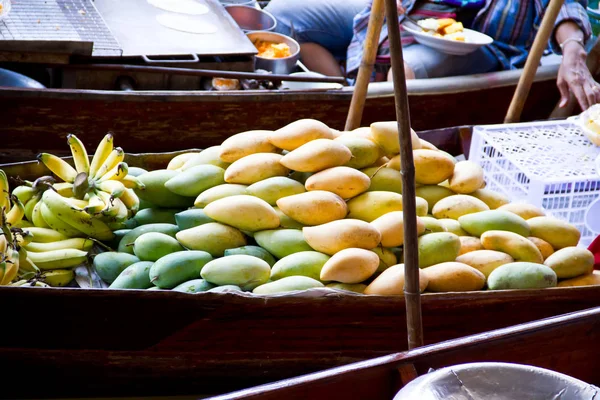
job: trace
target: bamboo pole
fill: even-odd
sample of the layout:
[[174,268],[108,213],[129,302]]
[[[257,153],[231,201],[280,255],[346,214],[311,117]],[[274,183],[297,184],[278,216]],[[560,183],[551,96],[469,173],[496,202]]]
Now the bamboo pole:
[[409,350],[423,345],[423,335],[420,292],[419,286],[418,243],[417,228],[415,179],[415,170],[413,158],[408,98],[397,9],[396,0],[385,0],[391,56],[392,73],[395,99],[396,114],[398,123],[403,191],[402,199],[403,205],[404,235],[404,246],[405,285],[404,290],[406,302],[408,344]]
[[550,3],[545,13],[539,30],[536,35],[535,39],[529,54],[523,71],[514,94],[504,121],[506,123],[511,123],[519,121],[532,84],[543,53],[546,48],[557,17],[563,4],[564,0],[550,0]]
[[357,79],[355,86],[345,127],[345,131],[349,131],[357,128],[360,126],[370,80],[375,62],[377,51],[379,44],[379,38],[385,14],[384,11],[384,0],[373,0],[370,17],[369,16],[368,26],[361,64],[359,68]]

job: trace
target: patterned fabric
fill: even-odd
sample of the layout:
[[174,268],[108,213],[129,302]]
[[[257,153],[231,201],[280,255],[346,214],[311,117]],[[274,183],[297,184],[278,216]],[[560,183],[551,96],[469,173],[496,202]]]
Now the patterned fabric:
[[[484,4],[471,23],[466,23],[465,27],[479,31],[494,38],[494,43],[489,46],[491,52],[498,60],[504,69],[514,69],[523,67],[529,50],[541,23],[544,11],[549,4],[549,0],[486,0]],[[462,6],[454,5],[461,0],[435,1],[427,1],[415,6],[415,0],[403,0],[403,6],[408,14],[415,19],[451,17],[462,11]],[[371,7],[371,4],[354,17],[354,36],[347,52],[346,68],[350,77],[355,76],[361,61]],[[566,0],[557,19],[556,26],[565,21],[571,20],[578,24],[587,40],[591,35],[591,28],[586,12],[587,0]],[[387,25],[384,24],[379,40],[378,62],[384,64],[389,61],[389,46],[386,42],[388,36]],[[403,31],[402,36],[402,42],[405,47],[415,42],[413,37]],[[560,48],[553,38],[550,44],[554,52],[560,54]],[[400,15],[399,20],[401,24],[404,17]],[[472,3],[470,8],[476,5]]]

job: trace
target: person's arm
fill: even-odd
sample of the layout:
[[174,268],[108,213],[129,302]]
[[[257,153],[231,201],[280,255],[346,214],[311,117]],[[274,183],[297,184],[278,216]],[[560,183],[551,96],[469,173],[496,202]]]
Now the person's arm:
[[597,84],[592,77],[586,64],[587,53],[584,46],[585,41],[591,36],[591,27],[585,9],[587,1],[579,2],[572,0],[566,0],[557,19],[556,26],[551,44],[555,52],[563,55],[557,79],[557,85],[561,94],[560,107],[565,107],[569,99],[569,91],[572,92],[583,110],[600,101],[600,91]]

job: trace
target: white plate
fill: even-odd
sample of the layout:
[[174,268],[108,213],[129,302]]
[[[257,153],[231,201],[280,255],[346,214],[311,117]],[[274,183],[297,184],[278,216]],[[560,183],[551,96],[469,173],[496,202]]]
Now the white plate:
[[[340,89],[344,86],[338,83],[316,82],[310,82],[288,81],[282,81],[281,89],[299,90],[308,89]],[[318,77],[322,77],[326,75],[324,75],[314,72],[297,72],[289,75],[292,76]]]
[[423,31],[420,27],[409,21],[406,21],[402,24],[406,31],[413,35],[418,43],[422,44],[435,49],[441,52],[453,55],[463,55],[471,53],[481,47],[492,43],[493,39],[487,35],[470,29],[464,29],[465,42],[449,39],[436,37]]

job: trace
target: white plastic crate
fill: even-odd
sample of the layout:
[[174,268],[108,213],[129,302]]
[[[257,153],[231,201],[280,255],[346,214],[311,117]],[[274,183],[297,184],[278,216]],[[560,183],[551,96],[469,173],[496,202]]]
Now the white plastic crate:
[[[584,135],[580,127],[568,121],[546,121],[540,122],[498,125],[475,126],[470,149],[470,159],[483,167],[487,184],[486,188],[504,193],[513,202],[526,202],[542,208],[550,215],[568,222],[577,227],[582,234],[579,246],[587,247],[600,232],[593,232],[585,224],[586,214],[591,203],[600,196],[600,174],[596,169],[595,160],[600,154],[600,148],[593,145]],[[600,219],[600,215],[590,217]]]

